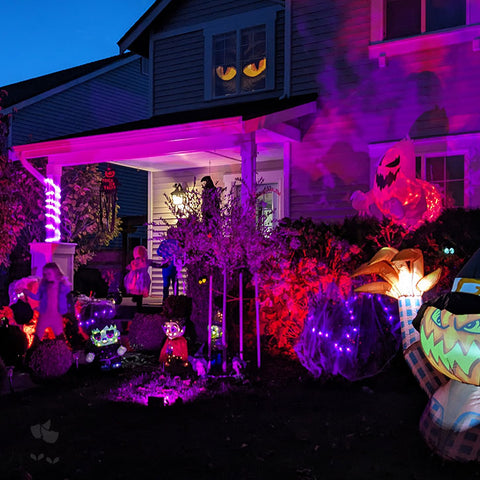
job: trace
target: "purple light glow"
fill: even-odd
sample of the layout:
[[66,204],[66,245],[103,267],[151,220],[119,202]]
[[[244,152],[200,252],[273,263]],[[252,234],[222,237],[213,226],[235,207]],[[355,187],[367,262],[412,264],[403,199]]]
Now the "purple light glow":
[[61,238],[60,228],[61,206],[61,190],[59,186],[55,184],[52,178],[45,178],[45,192],[46,198],[45,202],[46,214],[45,213],[46,221],[45,227],[47,235],[45,241],[48,242],[59,242]]

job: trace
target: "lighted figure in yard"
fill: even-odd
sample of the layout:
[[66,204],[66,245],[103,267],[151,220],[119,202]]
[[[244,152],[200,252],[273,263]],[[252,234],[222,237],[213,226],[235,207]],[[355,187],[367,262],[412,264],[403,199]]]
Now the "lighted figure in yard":
[[128,349],[120,344],[120,332],[114,320],[115,312],[114,302],[106,300],[98,300],[94,299],[84,304],[79,315],[80,319],[80,326],[89,336],[90,341],[87,347],[86,361],[89,363],[95,362],[99,364],[102,370],[107,370],[119,368],[122,364],[122,357]]
[[[438,280],[439,274],[438,269],[423,278],[423,261],[419,265],[418,250],[409,249],[396,253],[390,249],[382,249],[370,262],[357,270],[356,274],[378,274],[387,281],[362,286],[358,290],[398,296],[401,309],[402,330],[404,357],[420,385],[430,399],[420,421],[420,431],[429,447],[443,458],[460,461],[480,461],[480,336],[480,293],[480,249],[464,266],[455,279],[451,292],[420,305],[421,293],[432,287]],[[400,277],[400,266],[408,259],[408,270]]]
[[51,329],[56,338],[64,335],[64,315],[69,312],[68,295],[71,290],[71,285],[56,263],[52,262],[44,265],[43,270],[43,276],[40,282],[37,293],[33,293],[30,289],[25,289],[23,292],[26,297],[39,301],[38,311],[40,311],[35,334],[41,341],[45,335],[47,328]]
[[415,177],[415,156],[413,142],[409,139],[404,139],[397,143],[387,151],[378,164],[372,189],[366,193],[357,190],[351,195],[352,206],[362,214],[368,214],[380,219],[384,217],[390,218],[407,229],[415,229],[426,221],[433,221],[440,215],[442,207],[441,195],[435,186]]
[[158,267],[162,266],[149,259],[147,249],[143,246],[136,246],[133,251],[134,258],[127,267],[129,272],[124,279],[124,285],[127,293],[132,294],[132,299],[137,305],[137,311],[141,309],[143,301],[143,298],[148,296],[150,291],[151,278],[148,270],[151,267]]
[[457,274],[450,292],[426,303],[422,306],[413,323],[420,333],[421,346],[428,362],[438,371],[438,376],[443,379],[443,384],[434,391],[420,421],[420,430],[427,443],[433,450],[444,458],[462,461],[480,461],[480,248]]
[[186,339],[184,337],[185,329],[184,322],[179,319],[172,319],[165,322],[163,326],[164,331],[167,337],[160,353],[159,361],[168,367],[172,366],[181,365],[185,367],[189,365],[188,358],[188,348]]

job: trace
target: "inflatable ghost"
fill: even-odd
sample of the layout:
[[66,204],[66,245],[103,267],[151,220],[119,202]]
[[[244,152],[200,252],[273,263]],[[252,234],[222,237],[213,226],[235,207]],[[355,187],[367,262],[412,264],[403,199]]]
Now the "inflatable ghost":
[[447,459],[480,462],[480,248],[460,271],[453,284],[451,292],[423,304],[413,322],[414,327],[419,331],[421,347],[423,354],[420,365],[433,367],[437,373],[436,377],[442,383],[432,390],[431,397],[420,422],[420,430],[427,444],[438,454]]
[[351,195],[352,206],[362,214],[371,215],[380,219],[386,216],[407,229],[414,229],[419,227],[423,222],[435,220],[441,213],[441,196],[436,187],[425,181],[415,178],[415,156],[413,142],[409,139],[403,139],[390,148],[381,159],[377,167],[372,189],[367,192],[356,191]]

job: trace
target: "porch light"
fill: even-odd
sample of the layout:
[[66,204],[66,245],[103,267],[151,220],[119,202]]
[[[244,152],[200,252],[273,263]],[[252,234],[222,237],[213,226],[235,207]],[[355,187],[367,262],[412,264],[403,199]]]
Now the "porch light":
[[185,193],[180,183],[175,183],[174,185],[175,189],[174,190],[171,194],[172,200],[174,205],[178,207],[182,207]]

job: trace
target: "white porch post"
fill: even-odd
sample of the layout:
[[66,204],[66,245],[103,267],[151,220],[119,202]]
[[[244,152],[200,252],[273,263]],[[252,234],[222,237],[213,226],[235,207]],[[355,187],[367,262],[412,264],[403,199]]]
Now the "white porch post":
[[245,136],[244,140],[241,144],[241,175],[244,182],[241,189],[242,203],[246,205],[250,193],[254,193],[256,188],[256,165],[257,147],[256,143],[255,132],[251,132]]
[[42,276],[42,268],[47,263],[56,262],[73,287],[75,243],[66,243],[60,242],[60,204],[62,167],[57,165],[47,164],[47,176],[43,177],[26,159],[21,157],[21,163],[32,175],[44,185],[46,197],[45,200],[46,220],[45,224],[46,232],[46,242],[34,242],[30,243],[31,262],[31,272],[33,275]]

